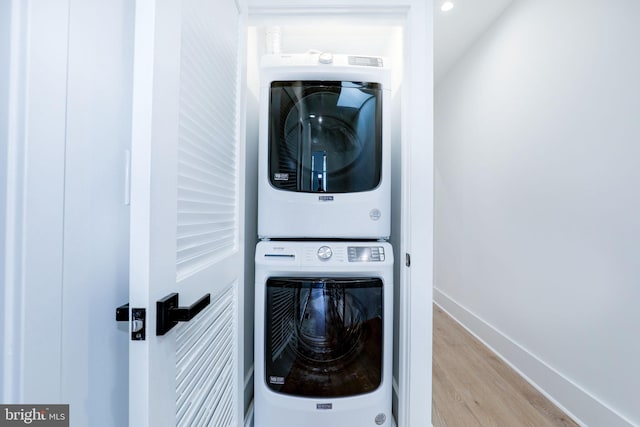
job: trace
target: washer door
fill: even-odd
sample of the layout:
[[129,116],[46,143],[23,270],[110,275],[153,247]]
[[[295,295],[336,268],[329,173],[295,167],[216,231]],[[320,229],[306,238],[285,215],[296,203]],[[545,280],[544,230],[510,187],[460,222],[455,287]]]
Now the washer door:
[[269,278],[266,285],[265,362],[265,382],[270,389],[276,392],[290,395],[321,398],[353,396],[373,391],[380,386],[382,378],[383,330],[383,303],[382,280],[378,278],[336,279],[300,278]]
[[381,181],[382,158],[382,123],[381,110],[382,94],[381,85],[372,83],[312,81],[283,81],[271,83],[269,113],[269,172],[271,185],[282,190],[304,192],[321,192],[340,193],[370,191],[376,188]]

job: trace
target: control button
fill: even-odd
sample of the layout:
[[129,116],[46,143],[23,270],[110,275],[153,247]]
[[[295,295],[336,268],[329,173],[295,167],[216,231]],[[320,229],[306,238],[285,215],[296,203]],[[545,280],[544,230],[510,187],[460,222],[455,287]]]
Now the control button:
[[357,251],[355,247],[348,247],[348,262],[356,262],[358,261],[357,256]]
[[327,246],[323,246],[318,249],[317,254],[318,258],[322,260],[326,260],[330,259],[333,253],[332,252],[331,248]]
[[328,52],[324,52],[320,54],[318,59],[321,64],[329,64],[333,63],[333,57],[332,53]]

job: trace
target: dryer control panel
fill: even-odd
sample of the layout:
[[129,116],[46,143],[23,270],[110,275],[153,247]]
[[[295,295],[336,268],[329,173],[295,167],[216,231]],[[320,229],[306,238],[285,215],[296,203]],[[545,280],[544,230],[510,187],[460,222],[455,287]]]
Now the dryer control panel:
[[381,262],[385,260],[385,254],[384,247],[380,246],[367,247],[357,246],[348,246],[348,262]]

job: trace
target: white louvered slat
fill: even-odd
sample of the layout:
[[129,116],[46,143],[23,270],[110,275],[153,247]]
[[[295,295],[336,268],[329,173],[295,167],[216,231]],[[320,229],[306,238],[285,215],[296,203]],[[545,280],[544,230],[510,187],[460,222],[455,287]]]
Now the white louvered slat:
[[222,427],[231,425],[233,417],[234,375],[234,337],[237,333],[235,326],[236,297],[234,291],[238,283],[234,283],[219,295],[210,306],[198,315],[199,321],[183,324],[176,337],[177,351],[176,375],[177,393],[177,426],[197,427],[202,426]]
[[[180,108],[178,149],[177,269],[178,281],[208,266],[237,247],[238,239],[238,199],[237,104],[236,86],[227,83],[237,80],[237,33],[234,22],[221,21],[220,16],[234,16],[234,1],[184,0],[182,12]],[[220,25],[230,25],[222,32]]]

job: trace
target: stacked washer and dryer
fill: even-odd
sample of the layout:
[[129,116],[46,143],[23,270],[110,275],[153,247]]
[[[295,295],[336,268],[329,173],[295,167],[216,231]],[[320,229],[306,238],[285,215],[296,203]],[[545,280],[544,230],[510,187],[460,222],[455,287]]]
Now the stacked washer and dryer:
[[392,426],[393,252],[388,240],[390,233],[390,71],[384,59],[375,57],[307,53],[294,55],[276,54],[263,57],[261,67],[259,158],[258,233],[260,240],[256,248],[255,381],[255,402],[254,423],[255,427],[341,427]]

